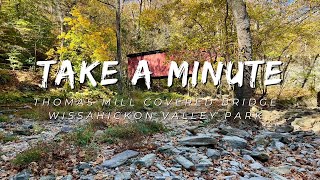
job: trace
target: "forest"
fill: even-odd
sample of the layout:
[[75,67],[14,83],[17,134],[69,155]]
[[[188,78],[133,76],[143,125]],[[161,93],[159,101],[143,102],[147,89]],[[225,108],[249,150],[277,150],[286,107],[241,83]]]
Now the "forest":
[[[318,179],[320,175],[320,22],[320,0],[0,0],[0,179],[40,179],[44,180],[59,179],[245,179]],[[160,116],[167,113],[176,117],[167,119]],[[51,118],[53,114],[63,114],[63,118]],[[151,112],[153,118],[145,118]],[[258,118],[251,118],[255,113]],[[263,105],[257,102],[268,102]]]

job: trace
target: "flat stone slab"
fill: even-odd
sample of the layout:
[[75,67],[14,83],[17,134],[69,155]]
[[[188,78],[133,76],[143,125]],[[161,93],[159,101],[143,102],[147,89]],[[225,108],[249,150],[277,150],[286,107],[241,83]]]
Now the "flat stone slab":
[[224,144],[231,147],[236,149],[238,148],[242,149],[240,148],[245,148],[247,145],[247,141],[244,139],[237,136],[224,136],[222,139],[223,144]]
[[114,168],[120,166],[125,163],[125,162],[131,158],[132,158],[138,155],[139,153],[139,152],[131,150],[127,150],[123,152],[116,155],[110,159],[103,162],[102,165],[103,167],[110,168]]
[[200,146],[215,145],[217,144],[217,140],[216,139],[209,136],[189,136],[191,137],[186,137],[180,140],[179,142],[181,145],[194,146]]
[[186,169],[190,169],[190,168],[194,167],[194,164],[186,158],[183,156],[179,155],[175,157],[175,160],[180,164]]
[[146,155],[142,158],[136,162],[136,164],[141,165],[146,167],[150,167],[155,161],[156,157],[156,154],[148,154]]

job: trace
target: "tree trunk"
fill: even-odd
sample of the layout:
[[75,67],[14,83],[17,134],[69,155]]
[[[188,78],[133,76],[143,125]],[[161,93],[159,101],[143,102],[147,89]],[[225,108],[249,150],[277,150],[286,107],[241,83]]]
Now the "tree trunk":
[[116,59],[118,62],[119,63],[118,68],[118,75],[119,79],[118,84],[118,93],[121,94],[122,94],[122,58],[121,53],[122,55],[121,44],[121,0],[117,0],[116,13],[116,29],[117,47],[117,54]]
[[[229,5],[230,4],[234,18],[235,23],[238,41],[239,51],[239,61],[252,61],[252,41],[250,29],[250,22],[248,14],[246,8],[246,6],[243,0],[228,0]],[[243,99],[249,100],[253,95],[253,90],[250,86],[250,82],[251,68],[246,66],[244,70],[243,86],[238,88],[238,84],[234,86],[234,97],[240,100],[241,103]],[[232,114],[235,115],[240,112],[242,120],[245,116],[246,112],[250,112],[250,107],[248,103],[245,103],[245,105],[233,106],[232,110]],[[235,122],[239,122],[239,119],[235,119]]]
[[317,60],[319,56],[319,54],[317,54],[314,59],[308,70],[307,74],[306,75],[301,86],[301,88],[304,88],[311,74],[311,73],[315,66]]
[[317,95],[317,107],[320,107],[320,92],[318,92]]

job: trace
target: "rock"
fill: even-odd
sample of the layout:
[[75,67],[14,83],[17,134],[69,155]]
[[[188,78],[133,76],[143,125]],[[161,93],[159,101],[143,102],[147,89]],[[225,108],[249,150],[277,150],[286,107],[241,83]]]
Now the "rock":
[[289,125],[283,125],[285,126],[280,126],[276,127],[275,132],[280,133],[289,133],[293,132],[294,128],[293,126]]
[[100,130],[97,130],[94,135],[94,137],[102,137],[104,135],[104,131]]
[[251,155],[253,158],[258,160],[262,162],[267,162],[269,160],[269,156],[267,154],[263,153],[252,153]]
[[44,176],[40,177],[40,180],[54,180],[57,178],[53,175],[47,175],[49,176]]
[[231,166],[234,166],[239,167],[240,163],[235,161],[231,161],[229,162]]
[[259,162],[255,162],[249,165],[251,169],[261,169],[265,166],[261,165]]
[[200,163],[195,165],[196,170],[202,172],[200,171],[205,171],[213,164],[205,163]]
[[289,148],[293,151],[294,151],[298,150],[299,146],[298,144],[290,144]]
[[68,133],[73,131],[73,128],[68,126],[63,126],[60,130],[61,133]]
[[89,163],[82,163],[78,166],[78,170],[81,171],[82,171],[86,169],[90,169],[91,167]]
[[247,145],[247,141],[245,139],[235,136],[224,136],[222,139],[222,143],[225,145],[229,146],[235,149],[241,148],[245,148]]
[[244,160],[254,162],[255,160],[249,155],[243,155],[243,158]]
[[166,168],[162,165],[162,164],[158,163],[155,165],[160,171],[167,172]]
[[20,128],[22,127],[15,129],[14,128],[13,133],[19,135],[29,136],[33,133],[29,130],[31,129],[24,128]]
[[104,161],[102,164],[103,167],[110,168],[114,168],[119,166],[123,164],[129,159],[138,155],[139,153],[139,152],[131,150],[127,150],[123,152],[116,155],[109,160]]
[[213,149],[207,149],[206,155],[211,158],[216,159],[220,158],[221,156],[221,154],[219,150]]
[[263,152],[251,151],[243,149],[239,152],[243,155],[249,155],[254,159],[258,160],[262,162],[267,162],[269,159],[269,155]]
[[125,172],[117,174],[114,178],[114,180],[130,180],[131,178],[131,174],[132,176],[131,172]]
[[68,176],[64,176],[61,180],[72,180],[73,176],[72,178],[72,175],[66,175]]
[[283,133],[271,132],[267,131],[265,132],[261,132],[261,134],[257,136],[260,136],[265,137],[263,138],[270,137],[272,139],[279,139],[283,137],[285,137],[289,138],[290,136],[290,134],[288,133]]
[[175,160],[180,164],[186,169],[190,169],[190,168],[194,167],[194,164],[190,161],[184,157],[180,155],[179,155],[175,157]]
[[282,137],[278,140],[281,142],[285,144],[289,144],[292,142],[286,137]]
[[286,145],[281,142],[277,140],[276,140],[272,142],[272,146],[273,146],[278,150],[280,151],[281,150],[285,147],[285,146]]
[[87,175],[86,176],[82,176],[81,175],[80,180],[94,180],[94,176],[92,175]]
[[270,171],[271,171],[280,175],[283,175],[291,173],[291,166],[287,165],[283,165],[285,166],[271,167],[269,167]]
[[191,134],[196,135],[197,133],[198,126],[192,126],[185,129],[191,133]]
[[291,163],[296,162],[296,159],[293,157],[289,157],[285,159],[287,160],[287,162]]
[[253,177],[249,178],[249,180],[267,180],[267,178],[261,177]]
[[159,147],[157,150],[158,152],[168,154],[180,154],[181,151],[180,151],[176,148],[172,146],[168,145],[164,145],[166,146]]
[[254,139],[254,143],[258,146],[263,146],[265,147],[269,145],[271,141],[270,138],[262,135],[257,135]]
[[23,170],[23,171],[19,173],[13,177],[13,180],[29,180],[30,176],[30,172],[27,171],[29,170]]
[[156,154],[148,154],[146,155],[135,163],[138,165],[141,165],[145,167],[150,167],[154,162],[156,158]]
[[26,123],[22,124],[22,128],[27,129],[33,129],[33,124],[28,122],[24,122]]
[[194,146],[200,146],[215,145],[217,144],[217,140],[209,136],[199,135],[200,136],[196,136],[186,137],[180,140],[179,142],[181,145]]
[[275,173],[270,173],[272,179],[275,180],[286,180],[288,179],[284,177]]
[[234,128],[233,128],[229,126],[227,127],[220,128],[220,133],[225,134],[223,135],[233,136],[237,136],[241,138],[250,138],[251,136],[247,131]]

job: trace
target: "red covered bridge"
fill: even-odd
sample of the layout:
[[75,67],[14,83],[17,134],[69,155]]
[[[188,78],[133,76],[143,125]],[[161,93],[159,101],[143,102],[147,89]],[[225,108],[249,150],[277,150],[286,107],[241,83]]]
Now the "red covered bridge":
[[[168,56],[166,52],[161,50],[158,50],[154,51],[144,52],[133,54],[131,54],[127,55],[128,59],[128,76],[131,80],[133,76],[140,60],[146,60],[148,63],[149,69],[152,73],[151,77],[154,78],[163,78],[168,76],[168,74],[170,66],[170,62],[176,59],[173,55]],[[202,51],[202,56],[203,56],[205,60],[209,60],[209,62],[212,58],[213,57],[209,54],[211,53],[203,52]],[[190,65],[189,70],[189,75],[193,74],[192,73],[192,65]]]

